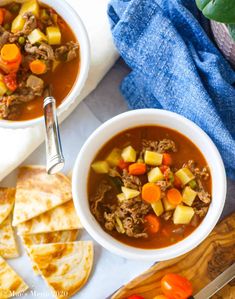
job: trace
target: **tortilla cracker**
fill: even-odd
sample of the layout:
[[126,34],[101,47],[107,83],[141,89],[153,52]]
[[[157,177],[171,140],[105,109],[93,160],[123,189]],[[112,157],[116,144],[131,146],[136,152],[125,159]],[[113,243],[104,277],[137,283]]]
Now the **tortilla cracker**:
[[41,273],[41,274],[45,281],[51,289],[55,298],[64,299],[69,298],[83,287],[87,281],[91,271],[93,262],[93,245],[91,241],[78,241],[72,242],[51,244],[35,245],[31,246],[29,252],[31,257],[36,264]]
[[76,213],[72,199],[70,201],[51,210],[36,217],[21,224],[17,225],[17,230],[18,234],[32,234],[45,233],[57,231],[78,229],[82,228],[81,223]]
[[[22,240],[27,252],[28,253],[30,246],[34,245],[35,244],[41,244],[65,242],[72,242],[76,240],[78,235],[79,230],[69,230],[65,231],[53,232],[47,233],[43,233],[31,235],[21,235]],[[35,274],[35,275],[39,275],[40,273],[35,263],[31,259],[32,265],[33,270]]]
[[13,188],[0,188],[0,224],[7,218],[11,211],[12,211],[15,199],[15,189]]
[[8,259],[11,258],[15,258],[19,256],[19,254],[16,243],[14,233],[12,226],[12,215],[9,215],[7,219],[0,225],[0,255],[4,258]]
[[13,219],[13,226],[15,226],[52,209],[57,206],[62,204],[72,199],[71,188],[71,183],[69,179],[62,173],[58,173],[54,175],[48,175],[44,167],[40,166],[26,166],[20,168],[17,182],[15,204]]
[[15,297],[18,295],[20,295],[28,289],[28,287],[24,281],[22,279],[7,263],[0,255],[0,298],[3,299],[8,298],[13,296]]

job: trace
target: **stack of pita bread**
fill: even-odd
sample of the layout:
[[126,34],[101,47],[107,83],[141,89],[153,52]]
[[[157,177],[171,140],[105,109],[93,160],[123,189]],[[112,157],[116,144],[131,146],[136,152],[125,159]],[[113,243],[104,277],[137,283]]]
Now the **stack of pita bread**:
[[[1,190],[9,200],[2,200],[2,205],[4,205],[4,217],[0,212],[0,255],[5,258],[10,258],[17,257],[18,253],[12,227],[16,227],[17,231],[32,262],[33,270],[36,275],[41,275],[52,291],[55,298],[69,298],[83,287],[89,276],[92,268],[93,260],[93,245],[91,241],[76,241],[80,230],[82,226],[74,208],[71,191],[71,182],[66,176],[60,173],[55,175],[47,175],[44,167],[38,166],[25,166],[20,168],[17,182],[16,191],[12,189]],[[28,286],[22,281],[19,291],[27,290]],[[8,298],[9,296],[1,297],[1,271],[0,273],[0,298]],[[12,225],[11,224],[13,204],[14,205],[13,220]],[[7,234],[8,237],[6,242],[3,237]]]

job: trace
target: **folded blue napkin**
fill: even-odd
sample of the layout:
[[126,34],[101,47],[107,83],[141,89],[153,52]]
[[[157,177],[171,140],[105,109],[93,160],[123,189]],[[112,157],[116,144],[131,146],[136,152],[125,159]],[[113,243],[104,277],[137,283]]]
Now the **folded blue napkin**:
[[124,60],[130,67],[132,71],[122,82],[121,90],[131,109],[144,108],[162,108],[176,112],[192,120],[208,133],[219,149],[223,157],[229,177],[235,178],[235,86],[235,73],[211,40],[202,26],[202,17],[196,7],[194,0],[111,0],[108,11],[111,22],[113,36],[116,46]]

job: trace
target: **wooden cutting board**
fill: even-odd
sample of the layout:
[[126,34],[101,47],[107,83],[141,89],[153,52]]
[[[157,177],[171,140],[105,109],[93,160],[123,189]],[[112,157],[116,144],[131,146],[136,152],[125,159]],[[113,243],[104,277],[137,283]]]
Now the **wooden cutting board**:
[[[142,296],[146,299],[152,299],[157,295],[161,294],[160,285],[160,281],[163,276],[168,273],[178,273],[188,278],[192,282],[194,291],[195,294],[217,276],[232,264],[235,262],[235,212],[215,227],[213,231],[206,240],[193,250],[190,252],[180,257],[164,262],[160,262],[152,267],[147,271],[117,291],[111,298],[114,299],[123,299],[133,294],[137,294]],[[212,298],[216,299],[235,299],[235,279]]]

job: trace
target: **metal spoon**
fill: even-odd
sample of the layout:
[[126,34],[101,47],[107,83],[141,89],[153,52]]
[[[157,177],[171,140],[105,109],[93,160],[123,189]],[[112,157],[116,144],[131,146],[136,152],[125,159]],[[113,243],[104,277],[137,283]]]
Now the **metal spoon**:
[[62,170],[64,166],[65,162],[62,150],[59,128],[56,110],[56,102],[55,98],[51,96],[50,88],[49,87],[44,95],[45,97],[43,106],[44,110],[45,127],[46,133],[45,142],[46,140],[46,156],[47,164],[46,168],[48,174],[54,174]]

